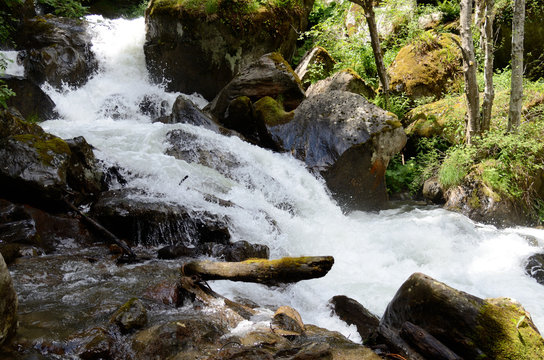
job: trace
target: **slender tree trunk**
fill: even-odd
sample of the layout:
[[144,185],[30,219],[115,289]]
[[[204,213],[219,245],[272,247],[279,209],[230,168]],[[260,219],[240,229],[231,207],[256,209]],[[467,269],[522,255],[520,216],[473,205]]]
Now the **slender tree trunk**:
[[466,142],[471,145],[473,136],[480,134],[481,131],[479,117],[479,96],[476,72],[476,64],[474,52],[474,47],[471,29],[472,19],[472,0],[461,0],[460,23],[461,27],[460,31],[461,39],[461,49],[463,57],[463,66],[465,81],[465,92],[467,104]]
[[489,131],[490,128],[491,114],[494,98],[493,75],[493,64],[494,58],[493,54],[494,48],[493,30],[494,12],[494,0],[481,0],[482,5],[482,21],[480,25],[481,33],[481,46],[484,52],[485,57],[484,64],[484,74],[485,84],[484,97],[482,106],[481,123],[481,132]]
[[508,124],[508,132],[515,131],[520,124],[523,90],[523,51],[524,31],[525,9],[525,0],[515,0],[512,24],[512,55],[511,64],[512,68],[511,89]]
[[370,38],[378,74],[383,89],[385,100],[385,107],[387,110],[389,95],[389,80],[384,63],[379,37],[372,0],[349,0],[352,2],[362,7],[364,11],[364,15],[369,29]]

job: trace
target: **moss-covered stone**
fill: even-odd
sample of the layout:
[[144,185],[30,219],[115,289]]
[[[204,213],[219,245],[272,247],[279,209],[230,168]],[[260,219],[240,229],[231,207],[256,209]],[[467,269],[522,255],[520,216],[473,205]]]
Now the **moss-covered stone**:
[[456,44],[459,40],[455,34],[436,34],[432,32],[427,32],[400,50],[393,63],[388,70],[390,77],[390,90],[399,93],[403,93],[414,99],[426,96],[432,96],[439,99],[462,73],[461,62],[461,52]]
[[122,332],[126,333],[131,331],[137,329],[144,327],[147,323],[147,311],[144,306],[141,300],[137,298],[132,298],[120,307],[111,317],[110,322],[111,323],[118,325]]
[[254,105],[257,117],[258,117],[263,121],[265,125],[270,126],[274,126],[284,124],[292,120],[294,115],[294,111],[286,112],[283,108],[277,101],[270,97],[266,96],[257,101]]
[[43,135],[27,134],[17,135],[12,137],[16,140],[27,144],[35,149],[40,159],[44,165],[54,165],[55,155],[65,155],[70,156],[71,152],[67,143],[63,140],[57,137],[47,134]]

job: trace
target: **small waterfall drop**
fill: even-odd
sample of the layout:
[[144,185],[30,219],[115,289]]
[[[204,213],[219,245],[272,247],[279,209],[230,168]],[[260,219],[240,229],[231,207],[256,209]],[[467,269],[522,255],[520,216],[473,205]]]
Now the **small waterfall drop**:
[[[92,15],[89,19],[94,39],[93,49],[100,63],[100,71],[81,88],[58,91],[45,85],[45,89],[57,105],[60,118],[42,124],[45,130],[64,138],[83,135],[96,149],[96,155],[108,165],[118,165],[131,173],[128,186],[145,189],[150,196],[228,217],[233,241],[245,240],[270,246],[272,257],[307,255],[334,255],[335,264],[328,276],[278,289],[252,284],[242,284],[217,281],[210,286],[225,296],[248,298],[262,305],[290,305],[299,310],[305,322],[340,331],[354,339],[359,338],[355,331],[331,315],[326,303],[332,296],[343,294],[356,299],[376,314],[381,315],[398,288],[413,272],[422,272],[459,289],[481,297],[511,296],[521,302],[532,315],[536,324],[544,329],[544,287],[524,274],[523,263],[528,256],[541,250],[544,245],[544,231],[524,228],[500,230],[475,223],[460,215],[440,209],[421,209],[405,207],[374,213],[355,212],[346,216],[330,198],[322,180],[311,175],[300,162],[284,154],[277,154],[246,143],[235,137],[225,137],[204,129],[184,124],[167,125],[153,122],[149,116],[142,114],[140,103],[149,98],[167,102],[170,109],[178,94],[168,93],[161,87],[148,83],[143,51],[144,20],[107,20]],[[195,141],[187,146],[223,154],[213,166],[184,162],[166,154],[166,134],[176,128],[194,135]],[[232,202],[234,206],[224,207],[208,202],[203,194],[211,194],[218,198]],[[198,105],[203,107],[206,102],[197,95],[186,95]],[[232,159],[235,166],[225,167],[224,158]],[[180,184],[180,180],[188,175],[187,180]]]

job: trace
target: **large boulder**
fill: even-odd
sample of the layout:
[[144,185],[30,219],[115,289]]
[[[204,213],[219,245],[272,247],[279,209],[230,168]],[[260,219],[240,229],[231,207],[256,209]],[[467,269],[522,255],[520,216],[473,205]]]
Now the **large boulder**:
[[336,62],[330,55],[327,50],[322,47],[317,46],[307,52],[302,58],[295,70],[295,72],[300,79],[304,87],[307,88],[315,81],[323,79],[329,76],[332,72],[336,63]]
[[203,212],[193,212],[179,205],[150,200],[146,194],[141,191],[133,189],[122,189],[104,192],[93,206],[91,210],[92,216],[100,223],[120,238],[127,240],[131,243],[149,246],[155,246],[163,244],[185,245],[191,247],[207,242],[212,243],[229,244],[230,236],[225,219],[220,219],[211,214]]
[[25,20],[16,38],[17,47],[21,50],[25,50],[23,54],[23,62],[25,69],[25,76],[39,84],[46,82],[58,88],[62,87],[63,83],[73,86],[82,85],[97,68],[97,63],[91,50],[91,38],[86,29],[86,24],[84,20],[57,17],[52,15],[46,15]]
[[406,142],[404,130],[394,114],[384,111],[361,96],[356,94],[336,90],[306,99],[296,110],[292,120],[284,124],[275,124],[268,129],[275,140],[287,151],[306,163],[308,167],[314,171],[322,173],[330,190],[342,206],[348,209],[368,210],[383,207],[387,201],[387,195],[385,187],[385,173],[390,157],[401,150]]
[[206,128],[215,132],[219,132],[220,127],[211,117],[207,115],[195,105],[192,101],[185,98],[184,96],[180,95],[176,99],[172,107],[172,110],[170,115],[160,117],[156,121],[168,124],[185,123]]
[[254,102],[263,97],[268,96],[274,98],[281,98],[283,105],[287,110],[291,110],[297,107],[305,97],[305,93],[299,78],[290,66],[279,53],[269,53],[261,57],[240,71],[233,80],[228,83],[208,106],[209,111],[221,122],[228,116],[227,110],[232,101],[240,97],[246,97]]
[[311,97],[320,94],[329,92],[335,90],[339,90],[346,91],[361,95],[368,99],[374,99],[376,96],[376,91],[369,85],[356,73],[351,69],[344,69],[325,79],[319,81],[309,86],[306,92],[307,97]]
[[12,280],[8,269],[1,254],[0,255],[0,345],[16,332],[17,322],[17,311],[18,303],[17,296],[14,289]]
[[390,91],[402,93],[413,99],[430,96],[439,99],[462,73],[461,60],[461,51],[457,45],[459,41],[456,34],[436,34],[430,31],[424,33],[400,50],[394,61],[388,69],[388,73],[390,77]]
[[183,4],[175,0],[151,0],[146,11],[146,41],[144,48],[147,65],[153,80],[162,83],[166,78],[168,90],[186,93],[198,92],[210,100],[243,68],[270,51],[279,51],[286,59],[290,59],[294,51],[299,32],[306,28],[308,15],[313,5],[313,0],[297,0],[286,2],[263,1],[252,7],[246,2],[222,1],[207,6],[198,2],[187,2]]
[[[505,298],[485,300],[450,287],[421,273],[415,273],[402,285],[388,306],[380,322],[379,332],[401,347],[413,358],[434,358],[417,346],[422,344],[409,335],[411,329],[418,327],[459,357],[466,359],[540,359],[544,357],[544,341],[528,314],[520,304]],[[430,337],[419,337],[424,340]]]
[[24,118],[30,121],[39,122],[51,119],[56,116],[55,108],[55,104],[52,100],[37,84],[30,80],[23,77],[3,75],[0,78],[10,89],[14,91],[16,95],[11,97],[7,101],[7,105],[15,107],[21,114]]

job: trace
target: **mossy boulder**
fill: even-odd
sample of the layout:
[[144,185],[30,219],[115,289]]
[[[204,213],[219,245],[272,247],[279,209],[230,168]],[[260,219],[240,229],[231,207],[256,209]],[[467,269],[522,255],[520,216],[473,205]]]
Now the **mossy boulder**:
[[322,94],[307,99],[295,110],[293,120],[287,123],[268,127],[275,141],[314,171],[322,173],[330,190],[344,208],[368,210],[383,207],[387,201],[387,194],[385,188],[385,173],[390,157],[401,150],[407,141],[404,130],[395,115],[379,108],[360,95],[337,90]]
[[151,0],[145,14],[147,24],[146,41],[144,48],[147,66],[153,80],[162,83],[166,78],[168,90],[189,93],[198,92],[209,100],[213,99],[218,93],[240,70],[267,53],[277,51],[289,60],[294,52],[298,33],[305,30],[309,13],[313,5],[313,0],[296,0],[285,2],[244,0],[240,1],[210,1],[194,2],[183,0]]
[[323,79],[329,76],[332,72],[336,63],[327,50],[322,47],[317,46],[307,52],[302,58],[298,66],[296,67],[295,72],[299,77],[305,89],[306,89],[315,81]]
[[124,304],[114,313],[110,319],[110,323],[117,325],[123,333],[127,333],[137,329],[143,328],[147,323],[148,320],[147,315],[147,311],[142,301],[136,298],[132,298]]
[[6,341],[7,339],[15,334],[17,326],[17,311],[18,303],[17,296],[14,289],[12,279],[3,257],[0,253],[0,345]]
[[439,34],[432,32],[425,32],[400,50],[394,61],[388,69],[388,73],[390,77],[390,90],[397,93],[402,93],[413,99],[432,96],[437,99],[442,97],[447,90],[462,74],[462,59],[460,50],[456,44],[459,40],[456,35],[447,33]]
[[52,100],[37,84],[30,80],[22,77],[6,75],[2,75],[0,78],[8,87],[17,94],[7,100],[7,105],[14,107],[19,111],[24,118],[30,121],[37,122],[48,120],[56,117],[55,104]]
[[23,64],[25,68],[25,76],[31,80],[39,84],[46,82],[58,88],[62,87],[63,83],[73,86],[83,85],[97,68],[97,62],[91,49],[91,38],[87,31],[87,26],[84,20],[57,17],[52,15],[46,15],[24,20],[16,37],[17,47],[21,50],[25,50],[23,58]]
[[402,285],[388,306],[380,322],[380,333],[411,354],[421,356],[415,349],[415,345],[401,335],[400,330],[405,322],[410,322],[419,326],[456,354],[466,359],[515,359],[534,360],[544,358],[544,341],[530,317],[520,304],[505,298],[485,300],[450,287],[421,273],[415,273]]
[[306,92],[307,97],[311,97],[320,94],[335,90],[340,90],[350,92],[364,96],[367,99],[374,99],[376,96],[376,91],[352,69],[344,69],[325,79],[319,81],[309,86]]
[[226,85],[217,96],[209,105],[207,108],[221,123],[227,117],[227,109],[233,100],[242,97],[246,97],[253,102],[267,96],[277,99],[281,99],[283,106],[289,111],[297,107],[305,97],[305,93],[299,78],[290,66],[279,53],[270,53],[264,55],[252,63],[237,74],[235,78]]
[[283,106],[274,99],[268,96],[266,96],[257,101],[254,105],[257,117],[267,126],[274,126],[289,123],[287,122],[291,121],[294,115],[294,111],[290,111],[288,112],[284,110]]

